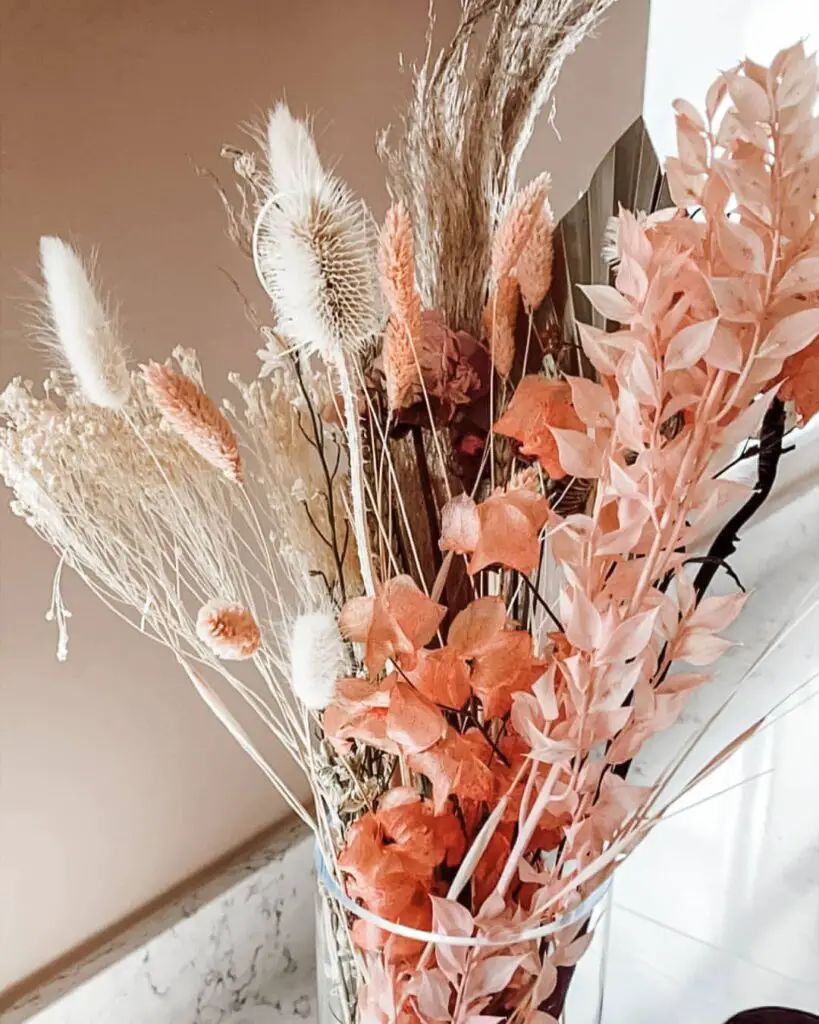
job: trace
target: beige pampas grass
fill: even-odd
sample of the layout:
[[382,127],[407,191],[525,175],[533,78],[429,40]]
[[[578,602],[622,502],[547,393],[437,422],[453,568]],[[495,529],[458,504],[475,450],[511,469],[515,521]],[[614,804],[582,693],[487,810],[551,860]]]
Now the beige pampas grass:
[[183,374],[175,371],[168,366],[151,362],[143,371],[149,396],[167,424],[188,443],[190,447],[231,480],[242,482],[242,464],[236,436],[225,416],[197,383]]
[[564,62],[590,32],[598,18],[615,0],[463,0],[459,24],[451,41],[440,50],[431,28],[427,60],[414,71],[412,97],[395,141],[382,136],[379,150],[389,170],[391,195],[404,202],[412,218],[416,244],[416,275],[423,306],[440,310],[451,328],[478,335],[490,264],[491,232],[513,194],[517,171],[538,114],[551,95]]
[[251,613],[240,605],[218,599],[214,599],[200,608],[196,623],[196,634],[207,647],[222,660],[246,660],[253,656],[260,647],[261,639],[259,628]]
[[129,396],[130,380],[123,348],[115,334],[112,315],[95,291],[88,272],[76,252],[60,238],[47,236],[40,239],[41,266],[51,324],[61,352],[73,374],[79,389],[87,400],[97,406],[118,410],[124,406]]
[[307,707],[313,710],[322,710],[329,705],[335,696],[337,680],[349,672],[349,661],[346,647],[340,633],[335,615],[329,610],[317,610],[299,615],[293,623],[290,647],[291,683],[295,696]]
[[268,127],[269,162],[273,192],[258,216],[255,237],[255,259],[258,276],[274,301],[283,333],[309,352],[317,352],[329,365],[337,362],[341,353],[355,353],[366,347],[378,334],[383,324],[376,269],[374,238],[371,219],[365,205],[354,197],[344,184],[323,169],[306,124],[294,118],[282,103],[271,114]]
[[380,265],[382,286],[390,307],[390,316],[383,340],[383,364],[389,411],[403,407],[409,400],[419,382],[417,354],[421,339],[421,306],[414,282],[414,253],[411,219],[402,204],[392,205],[386,216],[380,239]]
[[516,348],[515,333],[519,296],[519,290],[516,278],[508,275],[500,278],[491,293],[484,309],[484,331],[489,340],[493,364],[497,373],[503,377],[507,377],[511,371]]
[[492,278],[495,282],[514,273],[541,215],[551,183],[550,174],[543,172],[516,195],[511,206],[501,220],[492,240],[491,261]]
[[515,272],[525,308],[530,314],[539,308],[550,288],[552,278],[554,217],[548,199],[546,199],[533,225],[531,233],[515,268]]

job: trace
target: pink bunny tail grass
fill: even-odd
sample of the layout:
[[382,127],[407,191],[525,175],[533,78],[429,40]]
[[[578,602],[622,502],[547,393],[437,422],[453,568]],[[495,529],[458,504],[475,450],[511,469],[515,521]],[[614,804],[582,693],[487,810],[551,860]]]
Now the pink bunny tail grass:
[[155,406],[172,429],[187,441],[191,448],[227,477],[237,482],[242,482],[242,465],[235,433],[224,415],[197,383],[165,365],[150,363],[143,371],[149,394]]
[[514,277],[507,275],[500,278],[490,294],[484,309],[484,328],[490,343],[490,349],[495,370],[501,377],[507,377],[511,370],[516,349],[515,334],[519,296],[518,283]]
[[545,198],[538,215],[535,220],[528,240],[515,267],[515,272],[525,308],[530,314],[539,308],[550,288],[552,279],[554,217],[549,200]]
[[197,618],[196,627],[197,636],[216,656],[223,660],[247,660],[259,649],[261,641],[260,630],[251,613],[240,605],[218,599],[214,599],[200,608]]
[[[382,358],[385,377],[385,386],[389,411],[405,408],[417,399],[420,387],[417,361],[410,334],[406,327],[398,322],[391,316],[387,324],[383,339]],[[420,326],[420,304],[416,295],[415,300],[418,307],[418,322]]]
[[380,236],[380,263],[382,287],[390,307],[390,315],[383,341],[383,362],[389,411],[403,407],[410,402],[419,385],[417,355],[421,339],[421,312],[420,299],[415,289],[414,249],[411,220],[404,206],[398,203],[388,210]]
[[551,183],[550,175],[545,172],[538,176],[516,195],[510,207],[499,223],[492,243],[491,260],[492,278],[494,282],[513,273],[526,247],[545,202]]
[[400,319],[405,318],[410,309],[415,289],[414,249],[411,219],[402,203],[389,207],[380,235],[380,266],[383,289],[389,303],[391,312]]

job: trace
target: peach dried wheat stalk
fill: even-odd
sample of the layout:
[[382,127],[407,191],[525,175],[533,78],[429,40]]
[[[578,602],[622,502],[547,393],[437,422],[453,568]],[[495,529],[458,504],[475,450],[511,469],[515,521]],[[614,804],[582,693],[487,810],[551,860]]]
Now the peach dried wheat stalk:
[[188,377],[164,365],[153,362],[143,369],[149,395],[165,421],[174,431],[186,440],[190,447],[227,477],[237,482],[242,482],[242,464],[235,433],[224,415],[199,385]]

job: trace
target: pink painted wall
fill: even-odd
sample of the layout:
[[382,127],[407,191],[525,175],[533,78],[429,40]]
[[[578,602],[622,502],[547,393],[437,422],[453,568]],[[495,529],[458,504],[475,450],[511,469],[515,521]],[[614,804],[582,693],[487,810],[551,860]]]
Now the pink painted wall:
[[[126,334],[135,358],[161,357],[177,342],[198,347],[215,393],[228,369],[250,371],[257,342],[220,267],[227,268],[259,299],[247,267],[226,238],[220,204],[191,164],[218,166],[220,142],[242,140],[238,126],[284,94],[297,112],[314,112],[321,150],[380,215],[387,201],[372,143],[377,130],[393,119],[407,81],[398,68],[398,53],[412,60],[422,53],[427,0],[239,0],[218,4],[189,0],[144,0],[129,4],[98,0],[4,0],[0,14],[0,297],[0,384],[17,372],[40,379],[43,364],[27,342],[22,302],[31,296],[39,234],[60,233],[86,249],[99,246],[102,278],[121,302]],[[220,855],[284,813],[280,801],[175,671],[167,656],[114,619],[72,578],[63,587],[72,615],[69,661],[57,664],[53,626],[44,620],[56,558],[3,506],[0,510],[0,990],[35,970]],[[608,146],[640,111],[648,0],[620,0],[607,22],[568,65],[559,93],[557,121],[563,144],[545,123],[541,125],[524,171],[551,169],[558,210],[568,208]],[[453,20],[455,0],[438,0],[442,25]]]

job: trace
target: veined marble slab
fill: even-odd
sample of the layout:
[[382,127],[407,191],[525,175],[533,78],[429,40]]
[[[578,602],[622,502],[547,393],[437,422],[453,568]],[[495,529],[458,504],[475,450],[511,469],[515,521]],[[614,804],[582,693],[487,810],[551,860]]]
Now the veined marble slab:
[[[300,826],[291,826],[278,833],[272,845],[235,866],[236,881],[221,875],[222,895],[195,893],[165,910],[166,928],[141,945],[137,935],[130,936],[132,951],[72,989],[80,966],[61,980],[68,993],[38,1012],[47,993],[43,993],[1,1017],[4,1024],[27,1020],[32,1024],[312,1024],[316,1021],[313,874],[312,843]],[[155,933],[158,923],[154,920],[147,926]]]

